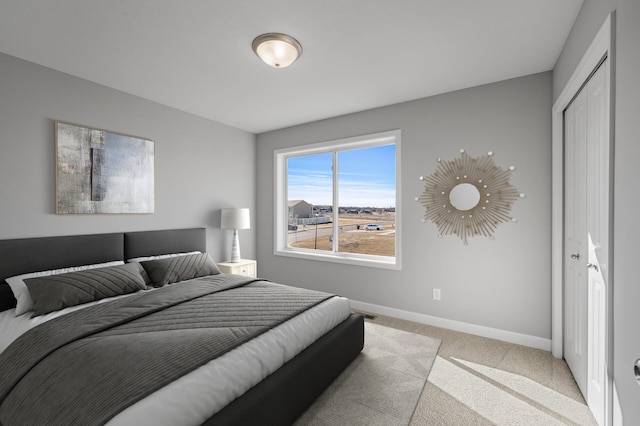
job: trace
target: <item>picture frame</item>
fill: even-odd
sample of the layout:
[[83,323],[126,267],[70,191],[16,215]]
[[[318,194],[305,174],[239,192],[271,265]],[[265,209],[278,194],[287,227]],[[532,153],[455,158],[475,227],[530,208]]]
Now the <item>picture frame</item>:
[[56,163],[56,214],[154,214],[155,202],[155,143],[149,139],[61,121],[55,121]]

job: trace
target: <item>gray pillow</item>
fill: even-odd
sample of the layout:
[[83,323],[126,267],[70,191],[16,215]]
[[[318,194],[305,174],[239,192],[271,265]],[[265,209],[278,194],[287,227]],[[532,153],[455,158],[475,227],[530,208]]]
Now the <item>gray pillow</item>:
[[144,280],[140,273],[139,264],[126,264],[115,266],[41,277],[29,278],[24,280],[33,301],[33,316],[41,315],[65,308],[106,298],[135,292],[147,288]]
[[203,276],[212,275],[216,275],[221,273],[217,266],[207,253],[195,254],[141,262],[153,286],[158,287]]

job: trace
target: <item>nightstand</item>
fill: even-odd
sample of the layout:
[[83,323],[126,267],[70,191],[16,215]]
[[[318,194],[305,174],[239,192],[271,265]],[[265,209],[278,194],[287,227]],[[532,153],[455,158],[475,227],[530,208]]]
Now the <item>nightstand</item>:
[[222,273],[231,274],[244,275],[255,278],[257,277],[257,261],[253,260],[242,259],[238,262],[220,262],[216,264]]

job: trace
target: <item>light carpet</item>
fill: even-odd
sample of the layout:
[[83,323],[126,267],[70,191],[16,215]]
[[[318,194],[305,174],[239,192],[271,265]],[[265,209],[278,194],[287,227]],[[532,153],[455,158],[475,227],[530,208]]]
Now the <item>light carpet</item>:
[[[491,424],[500,425],[516,425],[521,426],[554,425],[597,426],[588,408],[584,403],[551,389],[524,376],[500,369],[456,358],[446,358],[438,356],[428,378],[429,386],[434,386],[448,395],[449,399],[455,400],[455,404],[450,400],[446,404],[448,409],[462,405],[473,410],[476,415]],[[443,422],[442,424],[469,424],[465,423]],[[485,424],[479,422],[473,424]]]
[[382,425],[387,426],[400,425],[404,426],[408,425],[437,354],[441,340],[367,322],[365,322],[365,344],[362,352],[332,384],[296,422],[296,426],[311,425]]
[[550,352],[404,320],[378,315],[373,321],[377,324],[439,339],[441,344],[410,423],[411,426],[499,426],[552,425],[597,426],[565,361],[554,358]]

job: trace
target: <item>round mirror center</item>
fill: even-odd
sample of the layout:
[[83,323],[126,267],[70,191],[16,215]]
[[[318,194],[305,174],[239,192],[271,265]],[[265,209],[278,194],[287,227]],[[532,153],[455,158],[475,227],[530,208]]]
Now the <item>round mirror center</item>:
[[474,185],[467,183],[462,183],[455,186],[451,191],[449,195],[450,202],[452,206],[461,211],[465,211],[473,209],[477,205],[480,200],[480,193]]

